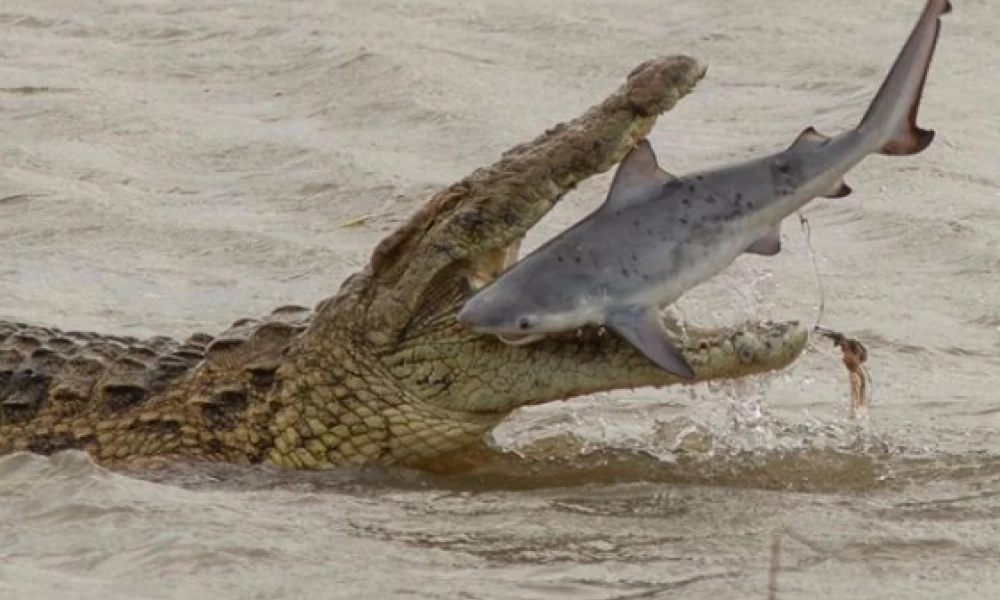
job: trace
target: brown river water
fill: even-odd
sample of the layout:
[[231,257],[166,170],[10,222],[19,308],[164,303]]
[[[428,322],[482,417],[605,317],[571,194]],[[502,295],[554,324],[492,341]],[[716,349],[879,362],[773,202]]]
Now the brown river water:
[[[870,157],[847,177],[855,193],[842,200],[819,200],[806,209],[815,261],[795,218],[784,230],[784,253],[772,258],[747,256],[679,301],[677,312],[698,324],[725,324],[748,318],[817,320],[866,343],[873,386],[870,414],[849,420],[847,374],[830,342],[817,339],[798,363],[783,372],[732,383],[597,395],[521,411],[496,431],[496,441],[526,457],[490,478],[446,478],[375,469],[304,474],[266,468],[198,467],[132,476],[105,471],[81,454],[0,457],[0,599],[645,599],[766,599],[772,538],[779,535],[778,599],[986,599],[1000,597],[1000,71],[1000,2],[953,0],[927,86],[919,123],[939,132],[935,143],[918,157]],[[657,55],[686,52],[709,63],[708,77],[654,129],[651,140],[665,168],[680,173],[780,149],[809,124],[830,135],[856,124],[922,8],[922,0],[764,2],[760,0],[593,1],[297,0],[3,0],[0,4],[0,318],[134,336],[212,331],[286,303],[313,305],[365,262],[374,244],[434,192],[554,124],[574,117],[615,89],[637,63]],[[609,173],[581,184],[529,235],[527,251],[599,205],[611,178]],[[375,215],[359,227],[342,224],[365,213]]]

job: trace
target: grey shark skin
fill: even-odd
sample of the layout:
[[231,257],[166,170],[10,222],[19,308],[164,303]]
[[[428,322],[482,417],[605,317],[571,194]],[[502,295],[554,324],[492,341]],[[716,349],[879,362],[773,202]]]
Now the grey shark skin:
[[780,221],[818,197],[841,198],[852,193],[842,177],[869,154],[904,156],[920,153],[933,141],[934,131],[918,128],[916,121],[920,100],[940,29],[939,17],[951,11],[949,0],[930,0],[858,126],[830,139],[809,126],[787,149],[769,156],[677,178],[660,169],[650,143],[642,139],[618,167],[606,199],[598,209],[515,264],[465,302],[457,319],[476,332],[495,334],[508,343],[529,343],[552,333],[570,331],[587,324],[602,324],[621,335],[658,366],[686,380],[695,377],[692,369],[674,345],[661,320],[661,310],[690,289],[718,274],[745,252],[768,256],[780,252]]

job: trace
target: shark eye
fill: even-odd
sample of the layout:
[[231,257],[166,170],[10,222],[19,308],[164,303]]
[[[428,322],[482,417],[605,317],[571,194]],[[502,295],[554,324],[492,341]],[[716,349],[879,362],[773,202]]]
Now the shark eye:
[[532,326],[532,319],[528,317],[523,317],[519,319],[518,324],[519,329],[524,330],[530,329]]

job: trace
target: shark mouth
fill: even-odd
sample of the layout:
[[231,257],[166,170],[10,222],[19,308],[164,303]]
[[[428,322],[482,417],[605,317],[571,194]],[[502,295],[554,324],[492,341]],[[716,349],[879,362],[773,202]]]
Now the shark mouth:
[[544,334],[508,334],[497,334],[497,337],[506,344],[513,346],[520,346],[529,344],[540,340],[547,336]]

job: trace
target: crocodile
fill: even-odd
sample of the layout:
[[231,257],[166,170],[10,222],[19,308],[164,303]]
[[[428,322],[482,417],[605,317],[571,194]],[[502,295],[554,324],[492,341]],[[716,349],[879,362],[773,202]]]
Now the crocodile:
[[590,326],[527,346],[513,346],[463,328],[455,317],[464,300],[514,262],[527,231],[584,179],[608,171],[651,131],[658,117],[675,106],[706,75],[706,64],[685,54],[648,59],[634,68],[615,92],[574,120],[559,124],[436,194],[375,247],[367,264],[314,307],[284,306],[261,318],[240,319],[217,336],[198,332],[183,340],[164,337],[142,339],[0,321],[0,454],[26,452],[47,455],[66,450],[81,450],[109,469],[128,469],[200,461],[240,465],[269,464],[298,469],[394,465],[430,472],[454,472],[469,468],[491,430],[518,408],[597,392],[741,378],[785,368],[799,358],[810,336],[797,322],[752,321],[735,327],[703,328],[666,321],[680,337],[683,355],[695,371],[695,380],[683,381],[657,367],[611,331]]

